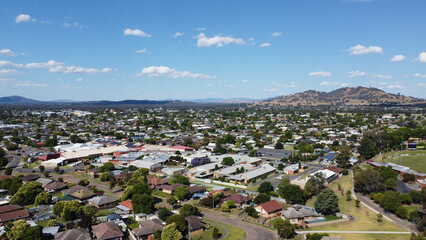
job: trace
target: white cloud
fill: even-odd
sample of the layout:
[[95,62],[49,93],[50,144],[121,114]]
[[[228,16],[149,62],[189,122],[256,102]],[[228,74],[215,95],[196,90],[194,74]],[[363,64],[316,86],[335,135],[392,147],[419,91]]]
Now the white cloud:
[[368,73],[360,71],[350,71],[349,73],[349,77],[353,77],[364,76]]
[[0,69],[0,75],[5,75],[16,74],[20,73],[19,71],[12,69]]
[[49,72],[64,73],[68,74],[71,73],[92,74],[103,73],[107,73],[112,71],[114,69],[108,68],[97,69],[93,68],[86,68],[78,66],[72,65],[66,65],[66,64],[62,62],[58,62],[54,60],[49,60],[48,62],[34,63],[29,63],[25,65],[25,68],[35,69],[38,68],[44,68],[49,69]]
[[392,62],[400,62],[406,59],[407,58],[403,55],[396,55],[389,61]]
[[269,43],[263,43],[259,46],[262,47],[268,47],[272,45]]
[[247,79],[241,81],[244,83],[248,83],[249,81],[250,80],[245,80]]
[[367,46],[369,47],[362,45],[357,45],[345,50],[351,52],[350,55],[360,55],[374,53],[383,53],[383,49],[381,47],[377,46]]
[[207,84],[206,87],[213,87],[213,84]]
[[419,87],[425,88],[426,87],[426,83],[420,83],[416,85]]
[[0,55],[9,56],[16,56],[16,53],[14,52],[10,49],[0,49]]
[[74,80],[78,82],[83,81],[83,78],[77,78],[78,79]]
[[404,88],[401,84],[400,82],[395,82],[387,86],[387,88],[392,89],[400,89]]
[[132,29],[128,28],[124,30],[124,35],[136,36],[143,37],[151,37],[151,35],[139,29]]
[[216,35],[213,37],[206,37],[204,33],[200,33],[194,38],[198,38],[197,45],[199,47],[209,47],[214,46],[221,47],[225,45],[231,44],[235,44],[240,45],[245,44],[244,40],[240,38],[234,38],[231,36],[226,36]]
[[30,15],[26,14],[22,14],[18,15],[15,19],[16,24],[17,23],[26,22],[35,22],[36,20],[36,19],[31,17]]
[[184,32],[176,32],[173,36],[173,38],[177,38],[183,36],[184,34]]
[[165,66],[151,66],[142,69],[138,76],[143,76],[145,75],[149,77],[157,77],[178,78],[183,78],[204,79],[211,79],[216,77],[212,76],[203,74],[195,73],[191,73],[187,71],[181,71]]
[[326,81],[321,82],[319,85],[322,86],[339,86],[344,87],[349,85],[350,84],[346,83],[332,82]]
[[307,75],[311,76],[315,76],[326,77],[333,75],[332,74],[331,72],[320,71],[316,71],[318,72],[311,72]]
[[19,82],[14,85],[17,87],[46,87],[49,85],[40,83],[35,83],[27,81],[23,82]]
[[19,67],[17,68],[24,66],[21,64],[16,64],[9,61],[4,61],[0,60],[0,67]]
[[231,84],[232,85],[226,85],[222,87],[226,88],[234,88],[235,86]]
[[83,28],[83,26],[82,26],[77,22],[70,22],[72,23],[68,22],[66,22],[62,24],[64,27],[72,28],[73,27]]
[[206,29],[207,28],[203,28],[199,27],[200,28],[196,28],[196,31],[205,31]]
[[413,75],[415,77],[426,78],[426,74],[423,75],[418,73]]
[[272,32],[272,37],[277,37],[282,35],[282,32],[274,32],[273,34]]
[[371,78],[384,79],[392,79],[393,77],[389,75],[380,74],[366,73],[368,72],[358,71],[351,71],[347,74],[349,74],[349,77],[353,78],[354,77],[359,77],[363,76]]
[[418,59],[420,62],[426,62],[426,52],[423,52],[419,54]]
[[146,53],[147,51],[147,50],[145,47],[144,49],[140,49],[135,51],[135,53]]

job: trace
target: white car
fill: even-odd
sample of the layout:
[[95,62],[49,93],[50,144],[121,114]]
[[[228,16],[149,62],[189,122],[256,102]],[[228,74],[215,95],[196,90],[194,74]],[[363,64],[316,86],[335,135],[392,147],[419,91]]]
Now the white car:
[[297,180],[301,180],[301,176],[299,176],[298,175]]
[[282,180],[282,177],[278,176],[280,177],[276,177],[276,179],[281,180]]

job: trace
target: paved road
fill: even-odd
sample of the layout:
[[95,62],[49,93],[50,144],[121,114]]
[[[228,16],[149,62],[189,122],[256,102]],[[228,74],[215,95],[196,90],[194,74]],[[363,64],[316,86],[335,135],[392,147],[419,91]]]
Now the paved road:
[[205,211],[201,211],[202,215],[203,213],[204,218],[208,219],[229,225],[237,227],[243,230],[247,233],[247,237],[246,240],[270,240],[277,239],[277,235],[272,231],[262,227],[249,223],[241,221],[241,219],[237,216],[232,216],[228,217],[221,215],[215,214],[211,212]]
[[408,187],[402,180],[398,179],[397,182],[397,192],[398,190],[401,194],[410,193],[408,192],[414,191]]
[[15,168],[16,167],[20,164],[22,157],[23,156],[15,155],[10,155],[11,159],[7,165],[7,167]]
[[344,233],[351,234],[389,234],[411,234],[411,232],[404,232],[386,231],[295,231],[298,233],[308,234],[309,233],[337,233],[346,234]]

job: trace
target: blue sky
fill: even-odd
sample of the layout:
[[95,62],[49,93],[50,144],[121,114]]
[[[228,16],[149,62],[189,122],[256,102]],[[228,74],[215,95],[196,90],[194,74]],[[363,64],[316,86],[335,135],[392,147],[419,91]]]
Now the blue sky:
[[294,93],[312,89],[326,91],[347,86],[372,86],[391,92],[426,98],[426,0],[281,0],[277,1],[231,0],[216,1],[198,0],[104,1],[92,0],[66,1],[52,0],[34,1],[4,0],[0,6],[0,96],[18,95],[43,100],[69,99],[82,100],[235,98],[244,97],[257,99]]

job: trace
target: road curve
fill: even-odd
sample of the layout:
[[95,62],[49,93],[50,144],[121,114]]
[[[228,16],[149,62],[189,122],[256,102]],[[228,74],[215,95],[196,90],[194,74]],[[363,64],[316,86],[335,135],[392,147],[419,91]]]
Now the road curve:
[[305,234],[312,233],[337,233],[346,234],[344,233],[353,234],[391,234],[412,234],[411,232],[407,232],[389,231],[297,231],[297,233],[301,233]]
[[229,225],[231,225],[239,228],[245,231],[247,234],[246,240],[270,240],[277,239],[277,235],[272,231],[262,227],[249,223],[241,221],[240,217],[234,216],[228,217],[221,215],[206,211],[201,211],[201,214],[202,212],[204,218],[208,219]]

